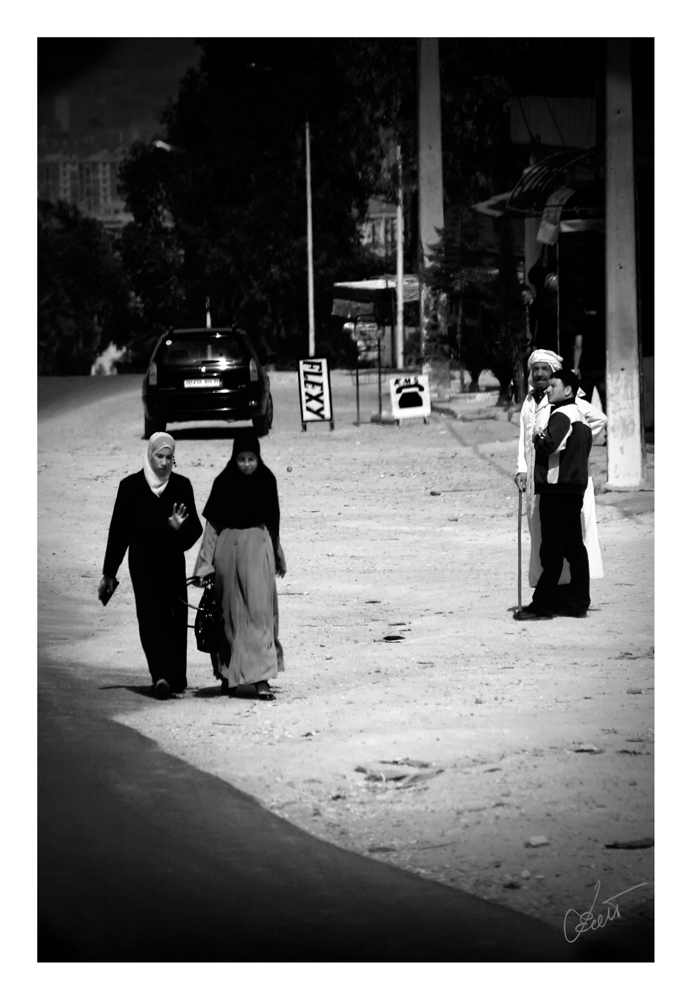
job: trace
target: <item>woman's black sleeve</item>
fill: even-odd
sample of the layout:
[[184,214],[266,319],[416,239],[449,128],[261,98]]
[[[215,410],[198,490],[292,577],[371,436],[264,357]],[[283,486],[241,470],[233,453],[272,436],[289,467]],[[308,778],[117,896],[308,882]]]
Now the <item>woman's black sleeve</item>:
[[102,571],[104,576],[114,578],[126,553],[131,537],[132,518],[131,509],[131,500],[127,496],[125,481],[120,482],[110,524],[106,551]]
[[186,507],[188,514],[188,518],[182,524],[178,533],[182,547],[184,551],[188,550],[202,535],[203,529],[198,515],[196,509],[192,485],[189,480],[185,480],[184,489],[185,498],[183,501]]
[[266,525],[272,539],[274,545],[275,553],[279,538],[280,528],[280,510],[276,480],[272,474],[272,479],[267,499],[266,520]]

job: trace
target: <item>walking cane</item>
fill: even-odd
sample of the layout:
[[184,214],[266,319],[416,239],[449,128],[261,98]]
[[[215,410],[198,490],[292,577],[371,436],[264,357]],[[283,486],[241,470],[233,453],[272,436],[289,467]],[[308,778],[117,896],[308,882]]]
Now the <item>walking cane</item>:
[[522,600],[521,587],[522,571],[521,548],[522,538],[521,540],[522,522],[522,509],[523,491],[518,486],[518,518],[517,533],[518,555],[518,611],[522,611]]

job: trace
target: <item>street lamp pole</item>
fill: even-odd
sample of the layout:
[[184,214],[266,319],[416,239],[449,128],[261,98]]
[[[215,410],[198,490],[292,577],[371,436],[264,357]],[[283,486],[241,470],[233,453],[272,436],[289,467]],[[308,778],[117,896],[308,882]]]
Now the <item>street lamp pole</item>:
[[314,291],[313,252],[312,211],[311,176],[311,157],[310,128],[309,121],[306,119],[305,128],[306,158],[306,183],[307,217],[308,293],[309,345],[309,357],[314,357],[315,353]]

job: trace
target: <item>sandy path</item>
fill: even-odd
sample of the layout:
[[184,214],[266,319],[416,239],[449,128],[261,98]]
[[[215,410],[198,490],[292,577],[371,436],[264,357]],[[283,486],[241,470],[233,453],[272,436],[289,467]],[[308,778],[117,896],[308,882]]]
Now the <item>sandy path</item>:
[[[493,419],[459,423],[438,416],[398,428],[367,423],[354,427],[350,381],[333,375],[337,422],[333,434],[321,427],[300,433],[295,376],[283,372],[273,377],[278,426],[263,446],[265,460],[278,476],[288,574],[279,586],[282,639],[288,667],[276,683],[277,702],[259,705],[252,697],[220,698],[205,656],[189,645],[191,688],[184,697],[161,704],[143,697],[136,705],[122,686],[145,685],[148,677],[137,634],[132,589],[124,567],[118,595],[105,611],[94,599],[117,480],[141,466],[139,379],[122,380],[123,390],[95,402],[73,386],[77,409],[44,379],[47,407],[38,425],[40,622],[50,655],[104,688],[114,717],[155,739],[165,750],[227,780],[316,836],[550,921],[561,935],[567,909],[586,910],[601,881],[601,900],[620,892],[618,930],[623,940],[652,923],[653,850],[608,848],[608,844],[653,837],[653,494],[606,494],[597,498],[606,579],[593,583],[593,611],[586,621],[563,619],[523,626],[512,621],[510,609],[516,604],[516,492],[513,481],[517,428]],[[176,432],[178,469],[192,479],[199,508],[232,449],[228,431]],[[596,483],[605,480],[605,448],[593,450]],[[544,846],[526,847],[530,837],[546,838]],[[431,496],[431,490],[463,490]]]

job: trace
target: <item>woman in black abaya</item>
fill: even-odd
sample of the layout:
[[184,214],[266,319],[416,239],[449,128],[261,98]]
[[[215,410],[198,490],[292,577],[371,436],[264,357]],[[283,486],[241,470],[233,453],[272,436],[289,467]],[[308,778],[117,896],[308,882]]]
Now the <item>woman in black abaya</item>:
[[143,469],[120,482],[111,521],[99,592],[102,601],[113,593],[116,583],[115,578],[125,553],[129,549],[128,563],[134,591],[141,643],[146,656],[156,696],[162,699],[184,691],[187,685],[186,670],[187,633],[186,581],[184,552],[192,546],[202,533],[202,527],[196,511],[192,486],[189,479],[173,472],[175,443],[171,435],[159,431],[150,438],[145,452]]
[[268,682],[284,669],[282,648],[278,638],[278,602],[275,575],[285,576],[286,564],[279,538],[280,514],[276,479],[261,459],[259,439],[252,431],[240,430],[236,436],[230,461],[213,483],[211,494],[203,512],[207,522],[194,574],[200,581],[213,573],[216,598],[224,616],[224,632],[219,653],[213,657],[215,672],[222,680],[222,686],[231,695],[239,684],[254,684],[260,700],[272,700],[274,696]]

